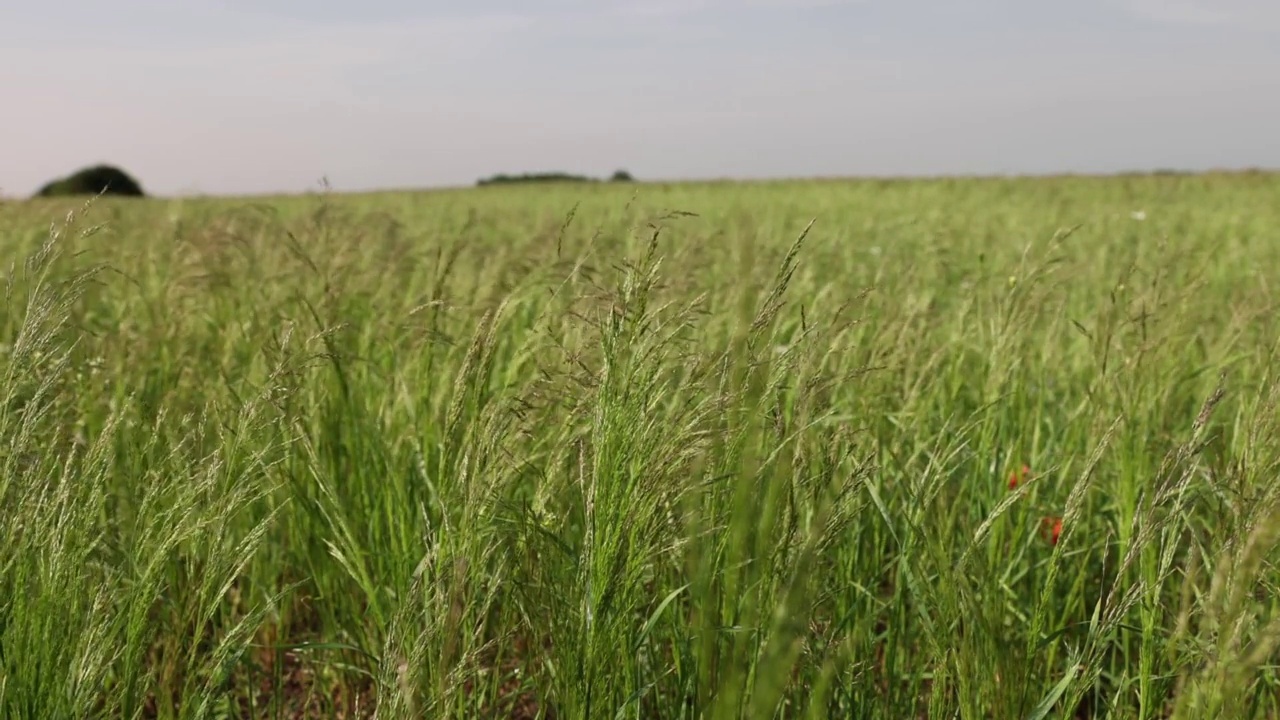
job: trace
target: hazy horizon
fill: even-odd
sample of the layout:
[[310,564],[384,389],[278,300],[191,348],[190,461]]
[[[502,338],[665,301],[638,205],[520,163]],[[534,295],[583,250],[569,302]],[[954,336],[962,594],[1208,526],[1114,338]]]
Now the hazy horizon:
[[461,186],[495,173],[562,171],[602,177],[623,168],[642,180],[1099,173],[1280,167],[1280,4],[1264,0],[1086,0],[1053,8],[1001,0],[954,3],[919,0],[593,0],[426,2],[376,0],[351,8],[336,2],[161,0],[53,0],[0,11],[0,84],[8,91],[0,131],[12,144],[0,176],[0,195],[27,196],[48,180],[99,162],[122,166],[152,194],[256,194],[315,190],[323,177],[338,191]]

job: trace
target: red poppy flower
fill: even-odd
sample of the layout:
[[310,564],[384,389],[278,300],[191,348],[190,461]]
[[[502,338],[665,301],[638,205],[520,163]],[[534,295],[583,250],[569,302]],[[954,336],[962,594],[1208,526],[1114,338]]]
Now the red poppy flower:
[[1009,483],[1009,490],[1014,490],[1024,481],[1030,472],[1029,466],[1024,464],[1020,469],[1016,469],[1010,474]]
[[1045,541],[1056,546],[1059,540],[1062,530],[1063,520],[1061,517],[1051,516],[1042,519],[1041,534]]

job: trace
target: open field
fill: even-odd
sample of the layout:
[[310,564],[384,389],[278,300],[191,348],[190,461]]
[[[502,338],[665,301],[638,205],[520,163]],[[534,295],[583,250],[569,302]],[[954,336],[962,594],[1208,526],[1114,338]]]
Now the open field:
[[0,718],[378,717],[383,718],[1259,718],[1280,716],[1279,477],[1280,177],[1248,174],[1111,178],[540,187],[233,201],[48,201],[0,204],[0,244],[9,285],[0,335]]

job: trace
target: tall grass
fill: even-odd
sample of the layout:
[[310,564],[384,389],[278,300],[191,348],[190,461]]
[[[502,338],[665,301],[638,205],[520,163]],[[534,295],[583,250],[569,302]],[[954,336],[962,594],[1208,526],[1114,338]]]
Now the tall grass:
[[546,188],[235,201],[49,202],[0,205],[0,246],[15,262],[6,276],[0,423],[0,717],[1082,718],[1263,718],[1280,714],[1276,548],[1280,527],[1276,301],[1268,268],[1280,261],[1276,179],[1248,176]]

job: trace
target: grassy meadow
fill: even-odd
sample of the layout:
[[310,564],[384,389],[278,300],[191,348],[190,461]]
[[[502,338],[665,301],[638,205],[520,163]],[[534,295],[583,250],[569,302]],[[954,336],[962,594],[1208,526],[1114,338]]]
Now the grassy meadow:
[[1225,175],[1094,178],[552,186],[268,199],[40,201],[0,204],[6,311],[0,325],[0,718],[879,718],[1259,718],[1279,716],[1280,543],[1280,314],[1280,177]]

